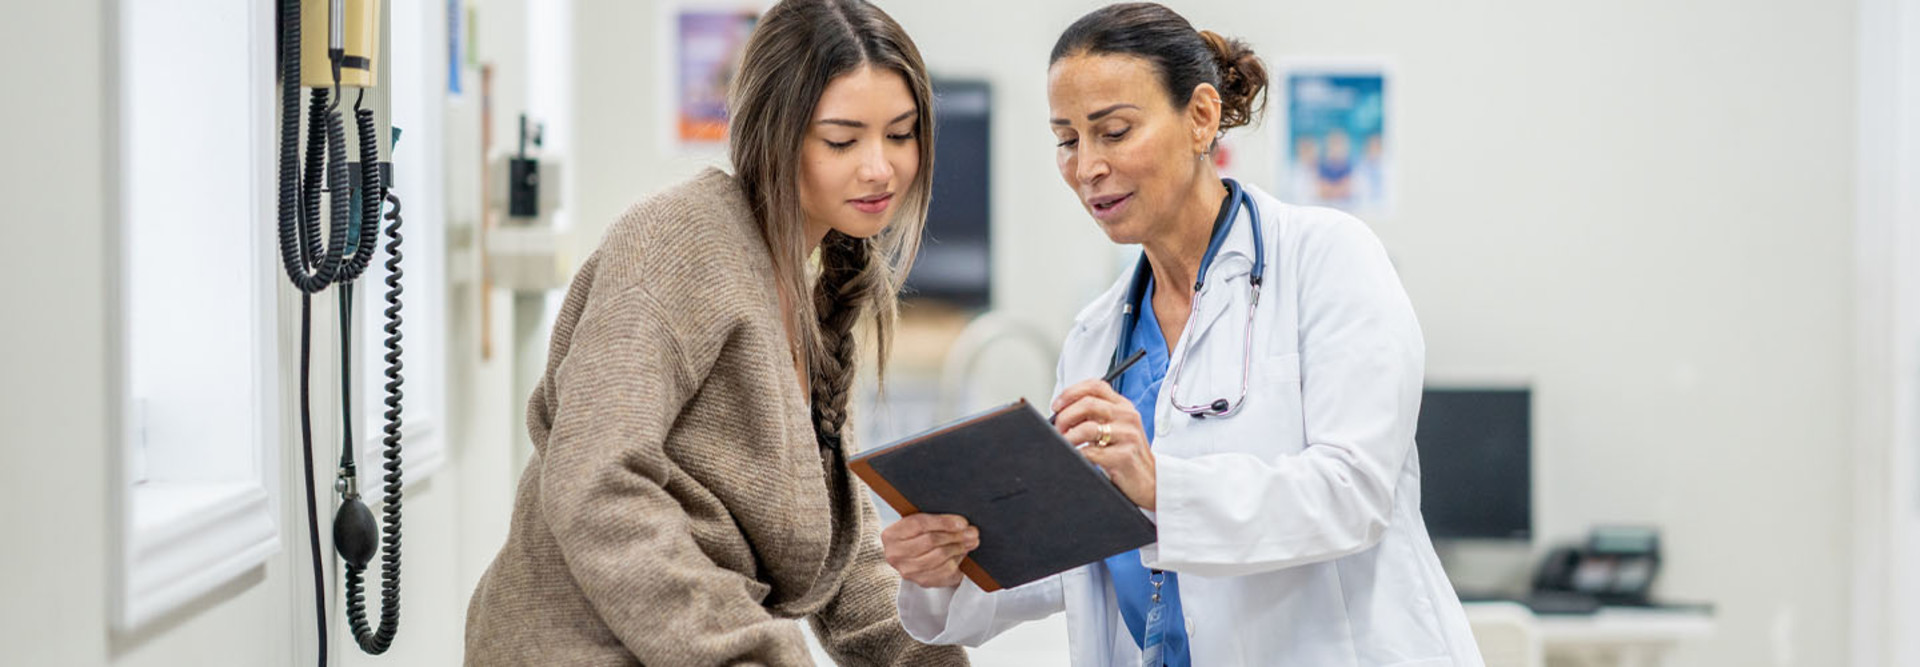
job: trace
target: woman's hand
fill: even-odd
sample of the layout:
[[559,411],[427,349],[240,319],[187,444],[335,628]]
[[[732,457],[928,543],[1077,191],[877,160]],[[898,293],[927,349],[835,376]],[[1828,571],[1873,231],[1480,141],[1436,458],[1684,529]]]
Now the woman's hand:
[[963,576],[958,567],[962,559],[979,545],[978,530],[970,526],[964,518],[957,515],[941,515],[921,513],[903,517],[882,531],[881,539],[886,560],[904,579],[926,588],[951,588],[960,585]]
[[1056,415],[1055,428],[1071,443],[1082,446],[1079,451],[1090,461],[1104,470],[1127,498],[1143,509],[1151,511],[1156,507],[1156,469],[1139,413],[1130,402],[1104,381],[1092,379],[1071,386],[1052,402]]

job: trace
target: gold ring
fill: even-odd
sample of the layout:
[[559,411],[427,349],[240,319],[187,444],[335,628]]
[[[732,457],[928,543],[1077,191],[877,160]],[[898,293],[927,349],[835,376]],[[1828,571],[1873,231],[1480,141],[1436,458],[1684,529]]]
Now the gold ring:
[[1110,424],[1102,422],[1099,426],[1099,437],[1096,443],[1096,446],[1105,447],[1111,444],[1112,440],[1112,430]]

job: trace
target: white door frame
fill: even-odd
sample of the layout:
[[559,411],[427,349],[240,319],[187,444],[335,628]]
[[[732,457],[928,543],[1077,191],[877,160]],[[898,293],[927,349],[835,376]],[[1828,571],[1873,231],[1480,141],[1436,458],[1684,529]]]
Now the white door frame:
[[1852,662],[1857,667],[1920,666],[1920,613],[1920,536],[1920,265],[1920,181],[1920,0],[1860,0],[1858,20],[1858,131],[1856,233],[1856,352],[1854,548]]

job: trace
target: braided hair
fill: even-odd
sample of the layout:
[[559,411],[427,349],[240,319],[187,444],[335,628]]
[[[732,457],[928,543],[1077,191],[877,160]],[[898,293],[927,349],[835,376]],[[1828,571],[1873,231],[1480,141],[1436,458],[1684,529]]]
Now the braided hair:
[[814,307],[819,319],[819,338],[822,353],[809,369],[813,424],[822,449],[838,454],[844,441],[850,391],[857,365],[856,325],[865,311],[872,309],[875,315],[875,338],[883,361],[888,343],[888,329],[894,310],[892,275],[872,242],[831,231],[821,245],[820,272],[813,295]]

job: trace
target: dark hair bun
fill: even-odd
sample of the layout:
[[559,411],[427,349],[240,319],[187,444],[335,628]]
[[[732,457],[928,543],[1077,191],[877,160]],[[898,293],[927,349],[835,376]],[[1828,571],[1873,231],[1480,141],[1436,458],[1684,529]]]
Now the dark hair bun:
[[1213,54],[1219,71],[1221,83],[1219,90],[1222,100],[1221,131],[1248,125],[1258,118],[1265,110],[1269,77],[1264,63],[1244,41],[1228,38],[1208,30],[1200,30],[1199,36]]
[[1049,66],[1070,55],[1120,54],[1140,57],[1148,61],[1159,74],[1160,82],[1175,108],[1186,108],[1192,101],[1192,94],[1202,82],[1215,87],[1222,98],[1220,132],[1251,124],[1265,110],[1268,79],[1266,67],[1245,43],[1208,31],[1198,30],[1182,16],[1162,5],[1146,1],[1107,5],[1080,17],[1063,32],[1050,55]]

